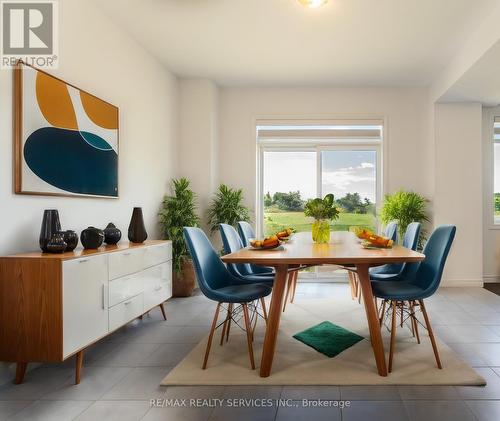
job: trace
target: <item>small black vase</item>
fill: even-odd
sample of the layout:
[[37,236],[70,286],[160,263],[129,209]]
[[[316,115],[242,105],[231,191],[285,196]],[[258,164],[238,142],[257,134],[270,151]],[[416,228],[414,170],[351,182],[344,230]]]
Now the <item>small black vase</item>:
[[51,240],[54,234],[60,231],[61,228],[58,211],[55,209],[50,209],[44,211],[43,217],[39,239],[39,243],[40,247],[44,252],[48,252],[47,245]]
[[82,244],[85,249],[95,249],[99,248],[102,244],[104,239],[104,235],[103,231],[97,228],[93,227],[89,227],[82,231],[80,238]]
[[144,223],[142,208],[136,206],[133,210],[132,216],[128,230],[128,237],[131,242],[136,243],[143,243],[147,238],[147,234]]
[[60,231],[59,233],[63,235],[64,242],[66,243],[66,250],[64,251],[72,251],[77,247],[79,240],[78,236],[76,232],[72,230],[68,230],[64,231]]
[[47,248],[47,252],[52,253],[62,253],[66,250],[67,244],[64,240],[63,234],[61,233],[54,233],[50,241],[47,243],[46,248]]
[[113,223],[109,223],[104,230],[104,242],[109,245],[113,245],[118,243],[121,238],[122,233],[121,232]]

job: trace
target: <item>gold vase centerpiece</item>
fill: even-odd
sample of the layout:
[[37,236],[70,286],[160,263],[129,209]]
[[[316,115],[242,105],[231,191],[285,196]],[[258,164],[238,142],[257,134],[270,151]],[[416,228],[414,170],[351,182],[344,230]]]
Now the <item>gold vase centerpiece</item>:
[[312,238],[315,243],[322,244],[328,243],[330,239],[330,221],[333,220],[338,219],[339,215],[339,210],[337,209],[333,194],[327,194],[323,199],[319,198],[307,200],[304,210],[305,215],[314,218],[315,220],[312,226]]

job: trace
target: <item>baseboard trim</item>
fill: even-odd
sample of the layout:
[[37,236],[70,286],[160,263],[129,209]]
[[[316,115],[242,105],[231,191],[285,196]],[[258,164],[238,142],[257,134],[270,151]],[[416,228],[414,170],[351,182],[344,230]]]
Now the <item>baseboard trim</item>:
[[471,279],[467,280],[461,279],[443,279],[441,283],[441,286],[446,287],[483,287],[484,283],[482,279]]
[[483,276],[485,277],[483,279],[484,283],[500,283],[500,276],[496,275],[491,275],[487,276]]

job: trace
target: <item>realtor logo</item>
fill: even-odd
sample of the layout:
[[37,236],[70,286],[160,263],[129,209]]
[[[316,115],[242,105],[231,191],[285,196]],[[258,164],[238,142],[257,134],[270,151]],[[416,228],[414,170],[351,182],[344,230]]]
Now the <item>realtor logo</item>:
[[33,0],[28,2],[16,0],[4,0],[0,1],[2,26],[1,35],[1,68],[14,68],[16,61],[21,60],[28,64],[41,68],[55,68],[57,61],[57,1],[43,1]]

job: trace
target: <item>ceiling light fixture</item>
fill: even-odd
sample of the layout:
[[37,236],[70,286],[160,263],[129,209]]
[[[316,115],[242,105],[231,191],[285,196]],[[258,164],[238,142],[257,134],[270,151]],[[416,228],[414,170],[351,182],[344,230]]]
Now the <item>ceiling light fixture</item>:
[[306,7],[313,8],[317,8],[322,6],[327,3],[328,0],[297,0],[300,4]]

